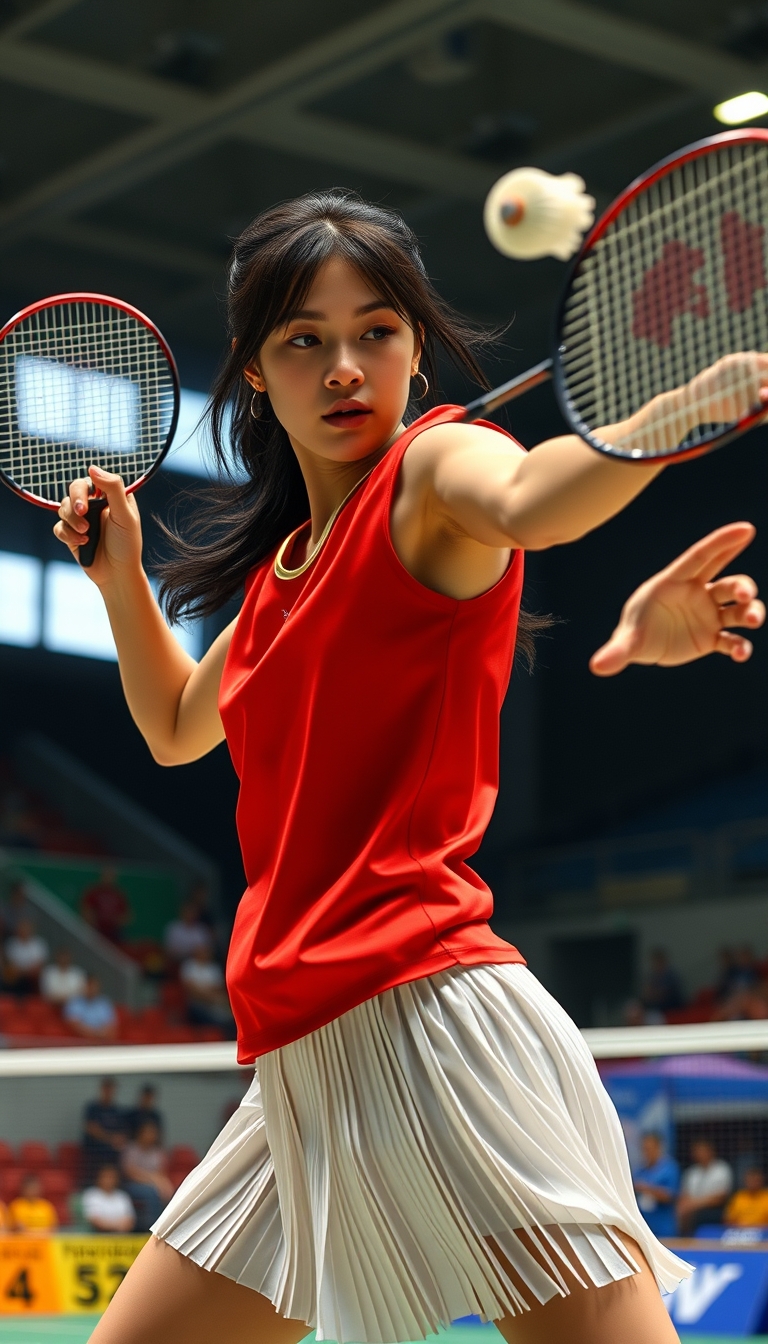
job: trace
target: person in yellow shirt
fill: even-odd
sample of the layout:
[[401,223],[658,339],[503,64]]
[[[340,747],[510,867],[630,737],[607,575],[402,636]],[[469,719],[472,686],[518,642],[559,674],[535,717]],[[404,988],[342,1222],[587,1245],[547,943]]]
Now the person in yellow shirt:
[[42,1197],[40,1179],[31,1173],[25,1177],[21,1185],[20,1196],[10,1202],[9,1211],[11,1226],[14,1231],[26,1233],[48,1232],[54,1230],[59,1223],[55,1207],[50,1201]]
[[750,1167],[744,1173],[743,1186],[731,1198],[726,1207],[724,1217],[726,1225],[742,1227],[768,1227],[768,1192],[763,1171],[757,1167]]

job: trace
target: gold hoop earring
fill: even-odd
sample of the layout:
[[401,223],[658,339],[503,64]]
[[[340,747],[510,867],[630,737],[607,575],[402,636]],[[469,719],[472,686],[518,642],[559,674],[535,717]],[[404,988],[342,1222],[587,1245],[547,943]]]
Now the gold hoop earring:
[[261,408],[260,406],[258,412],[254,411],[254,400],[256,396],[260,395],[258,389],[254,389],[250,402],[250,414],[253,419],[257,420],[261,418]]
[[420,379],[423,381],[424,389],[420,396],[413,399],[417,400],[422,400],[427,396],[429,389],[429,383],[424,373],[420,371],[418,371],[411,377]]

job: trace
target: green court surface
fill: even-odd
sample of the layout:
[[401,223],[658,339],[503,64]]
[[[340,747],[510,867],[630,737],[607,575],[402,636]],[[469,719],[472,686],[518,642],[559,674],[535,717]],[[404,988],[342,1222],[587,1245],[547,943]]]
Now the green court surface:
[[[81,1315],[77,1316],[40,1316],[33,1318],[10,1317],[0,1318],[0,1344],[86,1344],[96,1323],[97,1317]],[[491,1332],[483,1328],[458,1327],[433,1338],[443,1344],[478,1344],[489,1339]],[[683,1335],[683,1344],[741,1344],[744,1337],[738,1339],[721,1336],[703,1336]],[[768,1344],[768,1336],[751,1336],[752,1344]],[[313,1344],[314,1336],[309,1336],[306,1344]]]

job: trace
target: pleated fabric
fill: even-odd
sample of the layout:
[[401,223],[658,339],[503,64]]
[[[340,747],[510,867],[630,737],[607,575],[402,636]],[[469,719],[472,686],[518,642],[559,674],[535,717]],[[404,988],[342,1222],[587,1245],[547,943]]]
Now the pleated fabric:
[[[512,964],[452,969],[390,989],[299,1040],[261,1057],[249,1093],[199,1166],[186,1179],[152,1230],[202,1267],[215,1270],[267,1296],[281,1315],[304,1321],[322,1339],[348,1344],[396,1344],[421,1338],[470,1313],[491,1321],[568,1292],[565,1265],[585,1286],[601,1287],[638,1270],[616,1230],[635,1238],[664,1292],[672,1290],[691,1269],[654,1237],[638,1212],[620,1123],[579,1030],[525,966]],[[524,1292],[510,1278],[505,1261],[518,1273]]]

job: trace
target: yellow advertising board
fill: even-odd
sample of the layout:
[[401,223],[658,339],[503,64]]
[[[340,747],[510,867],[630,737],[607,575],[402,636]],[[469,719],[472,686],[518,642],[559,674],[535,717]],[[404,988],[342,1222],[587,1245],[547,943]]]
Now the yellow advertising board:
[[85,1234],[45,1236],[0,1236],[0,1314],[100,1313],[104,1310],[147,1238],[146,1234],[109,1235]]

